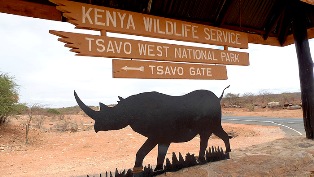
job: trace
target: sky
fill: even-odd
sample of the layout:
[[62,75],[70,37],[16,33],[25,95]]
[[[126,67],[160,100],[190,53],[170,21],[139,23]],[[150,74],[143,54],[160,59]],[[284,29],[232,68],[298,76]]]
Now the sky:
[[[0,13],[0,73],[5,73],[13,77],[16,83],[19,85],[18,90],[20,97],[20,102],[30,105],[39,104],[45,107],[65,107],[77,105],[72,92],[75,90],[83,101],[88,105],[98,105],[99,101],[105,104],[116,104],[118,100],[118,96],[126,97],[143,92],[156,91],[174,96],[186,94],[194,90],[203,89],[210,90],[219,96],[226,86],[231,85],[224,93],[250,93],[257,94],[264,90],[272,93],[293,92],[300,92],[300,87],[297,58],[294,44],[284,47],[278,47],[253,44],[249,44],[249,49],[237,50],[249,53],[250,66],[227,66],[228,80],[204,80],[170,79],[132,79],[112,78],[112,59],[108,58],[77,56],[72,52],[68,48],[64,47],[64,43],[58,41],[58,37],[49,33],[49,30],[94,34],[99,34],[99,32],[88,30],[79,30],[69,23],[59,22],[12,15]],[[216,46],[158,39],[110,33],[108,36],[143,40],[193,46],[217,48]],[[314,53],[314,41],[313,38],[310,42],[311,53]]]

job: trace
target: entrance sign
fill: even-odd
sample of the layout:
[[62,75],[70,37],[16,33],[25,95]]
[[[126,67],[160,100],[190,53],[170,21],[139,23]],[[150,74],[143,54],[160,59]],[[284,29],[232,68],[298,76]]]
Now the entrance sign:
[[[230,47],[241,48],[248,48],[248,38],[246,33],[239,32],[210,26],[166,18],[134,12],[93,5],[65,0],[49,0],[57,5],[57,9],[62,12],[64,17],[78,28],[96,30],[100,31],[101,35],[96,35],[84,34],[50,30],[51,33],[60,37],[59,41],[66,43],[65,46],[70,48],[76,55],[115,58],[167,61],[171,62],[162,62],[131,60],[112,60],[113,74],[113,78],[132,78],[155,79],[192,79],[223,80],[227,79],[227,74],[226,65],[238,65],[249,66],[249,54],[244,52],[231,51],[179,45],[161,43],[110,37],[106,36],[106,32],[113,32],[143,36],[208,44],[223,46],[226,48]],[[190,63],[205,63],[203,64],[188,64]],[[220,64],[218,65],[205,65],[207,64]]]
[[249,53],[213,49],[187,46],[143,41],[102,36],[67,32],[50,30],[50,33],[61,37],[59,40],[66,43],[66,46],[72,48],[71,51],[77,53],[77,55],[116,58],[126,58],[169,61],[171,61],[201,63],[215,64],[236,65],[242,65],[246,66],[249,65]]
[[144,61],[132,60],[124,60],[112,59],[113,77],[116,78],[131,78],[154,79],[193,79],[216,80],[227,80],[227,73],[226,66],[220,65],[211,65],[189,64],[181,63],[159,62]]
[[160,38],[185,41],[233,47],[240,48],[248,48],[248,38],[246,33],[229,30],[193,23],[183,21],[160,17],[134,12],[87,4],[69,1],[67,0],[49,0],[58,5],[57,9],[63,12],[63,16],[67,18],[69,22],[79,28],[113,32]]

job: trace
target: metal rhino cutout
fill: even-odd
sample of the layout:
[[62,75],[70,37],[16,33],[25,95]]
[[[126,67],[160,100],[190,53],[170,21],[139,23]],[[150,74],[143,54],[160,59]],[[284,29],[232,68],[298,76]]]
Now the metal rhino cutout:
[[100,103],[100,111],[95,111],[85,105],[74,91],[74,95],[77,102],[81,109],[90,117],[95,120],[94,128],[95,132],[121,129],[129,125],[136,132],[146,137],[146,141],[138,151],[136,155],[135,168],[142,167],[143,160],[148,153],[158,144],[158,153],[156,170],[162,169],[164,160],[170,143],[186,142],[192,139],[198,134],[200,135],[200,142],[199,161],[204,162],[205,149],[208,147],[208,140],[212,133],[213,133],[224,141],[226,152],[231,152],[228,134],[221,127],[221,107],[220,102],[226,89],[230,87],[228,86],[223,91],[219,99],[213,92],[206,90],[197,90],[182,96],[171,96],[156,92],[146,92],[131,96],[124,99],[120,97],[117,105],[112,108]]

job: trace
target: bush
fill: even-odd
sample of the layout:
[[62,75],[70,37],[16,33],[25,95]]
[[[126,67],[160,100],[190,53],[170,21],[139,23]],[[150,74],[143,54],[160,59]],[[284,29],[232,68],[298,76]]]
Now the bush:
[[28,109],[29,109],[26,104],[22,103],[19,103],[15,105],[14,108],[14,114],[18,115],[25,114],[26,114]]
[[17,91],[17,86],[18,86],[14,81],[12,77],[10,77],[6,74],[0,74],[0,125],[4,124],[9,116],[12,115],[16,114],[18,109],[17,105],[19,98]]
[[238,106],[239,104],[239,102],[240,94],[227,93],[225,97],[228,102],[228,107]]
[[62,114],[67,115],[69,115],[78,114],[81,110],[79,106],[75,106],[71,107],[68,107],[55,109],[58,111]]
[[60,115],[61,114],[58,110],[54,109],[51,109],[51,108],[47,110],[47,113],[55,115]]
[[68,131],[73,132],[77,132],[79,129],[78,124],[76,122],[72,121],[71,122],[71,117],[65,117],[65,116],[61,114],[59,118],[59,121],[51,128],[53,129],[57,130],[55,131],[64,132]]

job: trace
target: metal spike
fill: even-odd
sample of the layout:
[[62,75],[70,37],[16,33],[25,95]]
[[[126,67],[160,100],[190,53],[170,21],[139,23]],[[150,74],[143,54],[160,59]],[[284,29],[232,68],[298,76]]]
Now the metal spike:
[[166,160],[166,164],[164,168],[166,171],[170,171],[172,168],[172,166],[169,159],[167,157]]
[[172,165],[175,165],[179,163],[177,162],[179,162],[175,153],[173,151],[172,156]]
[[119,175],[119,173],[117,169],[117,167],[115,171],[115,176]]

